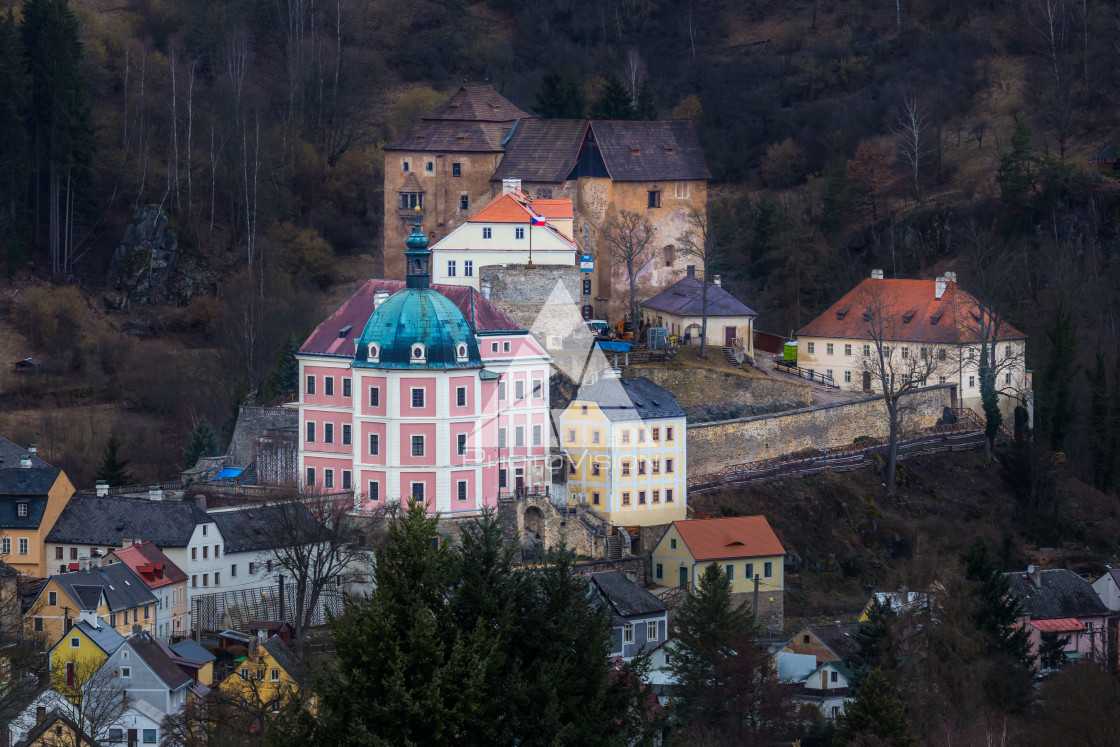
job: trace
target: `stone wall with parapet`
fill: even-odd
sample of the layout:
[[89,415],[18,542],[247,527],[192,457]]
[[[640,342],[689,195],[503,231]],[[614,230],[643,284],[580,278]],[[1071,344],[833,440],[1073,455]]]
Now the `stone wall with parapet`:
[[[710,474],[728,466],[781,456],[809,449],[818,449],[851,444],[860,437],[885,438],[888,434],[889,423],[881,395],[853,401],[808,407],[775,414],[689,425],[687,430],[688,470],[690,475]],[[951,385],[937,385],[915,390],[905,396],[903,424],[904,431],[935,425],[950,402]]]
[[[533,331],[541,343],[552,349],[559,349],[559,343],[571,335],[574,325],[580,325],[581,277],[577,266],[538,265],[531,269],[523,265],[487,265],[479,268],[480,287],[489,287],[489,300],[520,326]],[[552,297],[559,284],[564,291],[556,297]],[[564,301],[562,308],[556,303],[560,300]]]

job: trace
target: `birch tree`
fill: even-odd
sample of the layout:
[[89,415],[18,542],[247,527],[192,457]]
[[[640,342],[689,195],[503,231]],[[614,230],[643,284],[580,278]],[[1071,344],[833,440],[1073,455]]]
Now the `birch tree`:
[[904,94],[902,111],[892,131],[898,140],[898,153],[900,158],[912,173],[915,199],[920,202],[922,198],[920,184],[920,171],[927,158],[936,149],[930,143],[926,133],[928,119],[916,95]]

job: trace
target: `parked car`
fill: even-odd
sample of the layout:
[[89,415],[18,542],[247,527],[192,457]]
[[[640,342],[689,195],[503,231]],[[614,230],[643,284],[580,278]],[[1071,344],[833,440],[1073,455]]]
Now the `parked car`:
[[609,325],[607,321],[603,320],[590,320],[586,323],[593,335],[598,339],[608,339],[610,335]]

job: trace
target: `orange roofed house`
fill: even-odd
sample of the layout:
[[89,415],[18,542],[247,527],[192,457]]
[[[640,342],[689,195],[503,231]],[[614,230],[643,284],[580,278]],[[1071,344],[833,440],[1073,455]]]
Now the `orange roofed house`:
[[737,601],[747,600],[753,606],[757,579],[758,606],[756,616],[759,626],[780,630],[784,611],[784,548],[763,515],[674,521],[652,552],[654,583],[665,586],[678,586],[695,589],[706,567],[714,562],[727,574]]
[[1025,366],[1026,335],[1008,324],[982,322],[984,315],[975,298],[957,285],[955,272],[931,280],[884,279],[882,270],[878,270],[797,333],[797,366],[831,378],[842,389],[880,394],[883,390],[873,369],[879,339],[890,371],[901,377],[920,371],[928,385],[947,384],[954,387],[954,404],[982,413],[979,370],[983,340],[995,348],[995,382],[1005,419],[1009,420],[1016,405],[1022,402],[1031,407],[1031,377]]
[[160,613],[156,629],[156,636],[165,641],[173,637],[178,638],[184,636],[190,628],[188,616],[187,591],[187,574],[174,563],[152,542],[127,543],[125,547],[108,552],[102,565],[121,562],[131,569],[148,587],[158,600]]

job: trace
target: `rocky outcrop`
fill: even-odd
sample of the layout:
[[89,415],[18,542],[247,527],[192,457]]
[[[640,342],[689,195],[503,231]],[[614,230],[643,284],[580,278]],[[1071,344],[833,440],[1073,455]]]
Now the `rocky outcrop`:
[[114,252],[109,267],[109,279],[122,293],[121,303],[126,306],[134,303],[147,304],[167,300],[167,285],[179,261],[179,245],[177,233],[172,220],[162,208],[154,205],[138,207],[121,241]]

